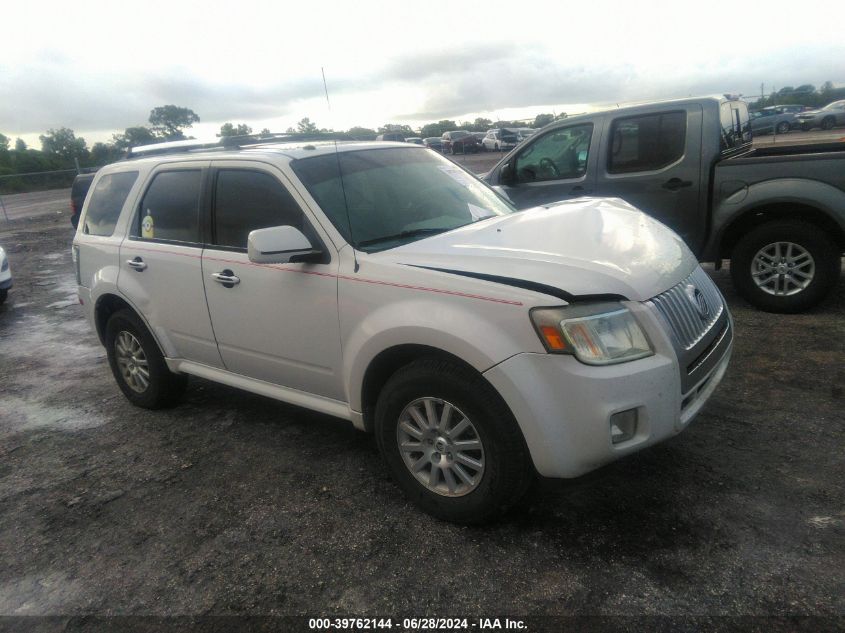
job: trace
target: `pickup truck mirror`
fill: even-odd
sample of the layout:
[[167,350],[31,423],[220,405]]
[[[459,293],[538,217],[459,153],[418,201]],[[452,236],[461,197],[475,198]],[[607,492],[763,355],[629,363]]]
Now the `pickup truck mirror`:
[[316,249],[300,230],[292,226],[279,226],[262,229],[258,229],[250,232],[247,239],[248,258],[251,262],[265,264],[297,263],[322,261],[323,253],[320,249]]

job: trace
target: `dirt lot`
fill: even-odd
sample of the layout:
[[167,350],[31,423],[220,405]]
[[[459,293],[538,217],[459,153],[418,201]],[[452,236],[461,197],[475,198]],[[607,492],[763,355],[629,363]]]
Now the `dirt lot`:
[[575,481],[539,481],[526,500],[498,524],[481,528],[458,527],[433,520],[406,503],[387,475],[371,439],[344,422],[194,378],[183,405],[162,413],[130,407],[112,380],[103,351],[77,306],[69,248],[72,234],[66,213],[0,225],[0,244],[8,250],[16,284],[0,314],[0,614],[245,614],[488,615],[492,614],[671,615],[845,615],[845,413],[845,276],[831,300],[809,315],[777,316],[754,311],[734,294],[726,271],[711,272],[731,305],[737,324],[733,365],[714,398],[690,429],[675,439]]

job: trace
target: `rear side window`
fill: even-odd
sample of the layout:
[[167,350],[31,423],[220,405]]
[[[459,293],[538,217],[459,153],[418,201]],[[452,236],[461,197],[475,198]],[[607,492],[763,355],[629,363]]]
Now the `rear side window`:
[[303,213],[287,189],[274,177],[265,173],[247,170],[219,170],[215,188],[214,243],[221,246],[240,248],[246,248],[248,235],[253,230],[277,226],[289,225],[308,233]]
[[614,120],[611,129],[607,171],[611,173],[623,173],[658,170],[675,162],[684,155],[686,135],[686,111],[679,111],[624,118]]
[[201,242],[199,230],[199,208],[202,174],[200,170],[164,171],[156,175],[144,195],[136,223],[133,229],[133,235],[146,239],[152,239],[194,243]]
[[127,197],[138,176],[138,171],[111,174],[102,176],[91,194],[91,198],[85,218],[82,233],[99,236],[111,236]]
[[739,149],[751,143],[750,118],[746,103],[729,100],[720,104],[721,150],[723,154]]

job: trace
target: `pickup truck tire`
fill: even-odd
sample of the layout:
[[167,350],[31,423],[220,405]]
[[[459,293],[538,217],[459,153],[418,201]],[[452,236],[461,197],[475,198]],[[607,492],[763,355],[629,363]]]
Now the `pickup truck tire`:
[[[840,272],[840,256],[835,244],[821,228],[804,222],[785,220],[766,223],[754,229],[739,240],[732,252],[730,269],[734,285],[740,295],[757,308],[770,312],[781,313],[798,313],[810,308],[822,300],[838,280]],[[782,266],[785,273],[777,280],[770,274],[765,273],[770,265],[766,262]],[[790,243],[794,253],[805,254],[798,257],[787,257]],[[791,279],[808,284],[801,289],[792,283]],[[780,259],[776,262],[771,254],[780,254]],[[813,262],[808,264],[807,254]],[[766,284],[767,279],[775,280]],[[772,294],[779,288],[779,293]]]
[[533,469],[523,436],[510,410],[493,387],[478,374],[453,362],[433,358],[418,360],[400,369],[387,381],[378,398],[375,414],[375,430],[378,446],[393,476],[406,496],[429,514],[446,521],[469,524],[483,523],[502,514],[524,494],[533,479]]
[[156,342],[144,324],[136,314],[129,310],[120,310],[112,315],[107,322],[105,336],[105,345],[110,366],[116,382],[127,398],[134,405],[149,409],[158,409],[171,407],[177,404],[185,390],[187,383],[187,376],[183,374],[175,374],[169,370]]

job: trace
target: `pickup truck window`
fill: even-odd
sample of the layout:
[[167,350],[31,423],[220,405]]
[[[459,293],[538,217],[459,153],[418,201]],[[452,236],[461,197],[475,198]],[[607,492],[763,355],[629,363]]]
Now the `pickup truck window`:
[[522,151],[515,160],[515,171],[517,182],[525,183],[578,178],[585,175],[593,129],[593,123],[558,129],[545,134]]
[[156,175],[145,193],[131,235],[139,238],[195,243],[201,242],[199,231],[199,204],[202,176],[201,170],[176,170],[160,172]]
[[675,111],[622,118],[613,121],[610,135],[607,171],[612,174],[658,170],[674,163],[684,155],[686,135],[686,111]]
[[248,233],[257,229],[287,225],[303,230],[306,224],[303,212],[290,194],[278,180],[269,174],[245,169],[221,169],[217,174],[214,201],[214,244],[221,246],[246,249]]
[[749,111],[746,104],[738,101],[727,101],[720,104],[721,144],[721,151],[723,155],[751,143],[751,132]]
[[108,237],[112,235],[118,218],[129,193],[138,176],[138,171],[132,171],[105,175],[101,177],[93,191],[84,222],[83,233],[92,235]]

